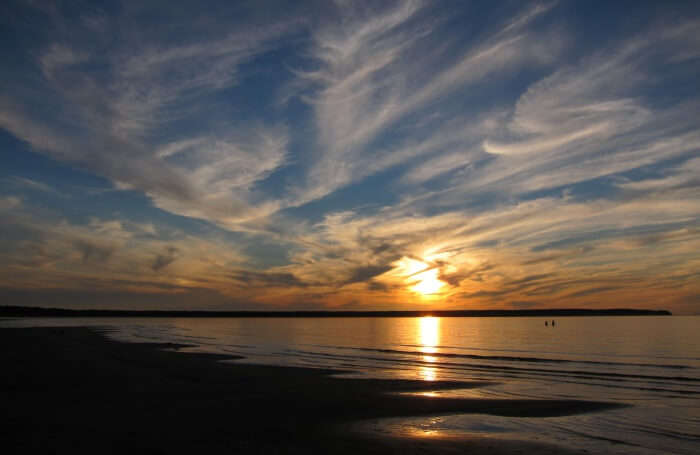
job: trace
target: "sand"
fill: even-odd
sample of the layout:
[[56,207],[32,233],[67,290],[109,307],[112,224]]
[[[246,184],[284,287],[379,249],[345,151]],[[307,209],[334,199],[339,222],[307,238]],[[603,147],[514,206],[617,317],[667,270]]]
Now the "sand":
[[570,400],[500,400],[439,398],[388,392],[473,387],[483,384],[469,383],[355,379],[331,377],[332,371],[219,362],[227,357],[177,352],[174,345],[119,343],[90,328],[1,328],[0,333],[1,356],[0,395],[2,406],[0,413],[4,453],[302,453],[453,453],[498,454],[533,453],[580,453],[552,445],[480,436],[417,438],[365,434],[352,430],[354,422],[385,417],[474,413],[513,416],[545,417],[612,409],[616,404]]

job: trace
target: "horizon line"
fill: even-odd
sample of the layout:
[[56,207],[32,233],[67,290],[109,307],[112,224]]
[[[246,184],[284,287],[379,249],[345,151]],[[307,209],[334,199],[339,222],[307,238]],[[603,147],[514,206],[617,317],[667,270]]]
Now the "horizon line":
[[671,316],[673,312],[663,309],[654,310],[627,308],[589,309],[579,308],[529,309],[481,309],[459,310],[125,310],[103,309],[75,309],[44,307],[7,306],[0,306],[0,317],[14,316],[25,317],[41,316],[72,317],[88,316],[93,317],[256,317],[412,317],[473,317],[564,316],[631,316],[658,315]]

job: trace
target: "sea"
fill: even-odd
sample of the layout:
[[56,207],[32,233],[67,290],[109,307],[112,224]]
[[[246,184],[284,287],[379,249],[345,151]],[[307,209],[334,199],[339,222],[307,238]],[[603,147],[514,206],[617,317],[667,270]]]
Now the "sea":
[[460,390],[419,392],[425,396],[513,399],[570,399],[608,401],[629,405],[621,408],[569,416],[541,418],[459,414],[373,420],[356,424],[353,431],[416,437],[470,435],[547,442],[597,453],[622,454],[700,454],[700,316],[604,316],[600,317],[473,317],[239,318],[31,318],[0,321],[0,326],[95,326],[115,340],[130,342],[162,342],[186,345],[183,351],[227,354],[244,357],[234,362],[296,366],[339,370],[339,375],[373,378],[472,381],[488,381],[491,385]]

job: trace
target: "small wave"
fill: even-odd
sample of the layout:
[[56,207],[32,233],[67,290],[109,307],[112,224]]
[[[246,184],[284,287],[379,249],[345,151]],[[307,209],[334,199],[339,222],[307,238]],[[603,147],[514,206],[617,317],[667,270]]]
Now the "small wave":
[[[608,353],[576,352],[546,351],[542,351],[543,354],[549,354],[573,356],[584,356],[591,357],[598,356],[602,357],[629,358],[637,358],[641,355],[614,353],[616,354]],[[478,347],[474,347],[443,345],[430,346],[439,349],[462,350],[496,352],[514,352],[531,353],[536,351],[525,349],[517,349],[513,348],[503,349]],[[699,361],[700,357],[675,356],[665,355],[659,355],[643,354],[647,358],[652,358],[670,360]],[[399,344],[400,347],[422,348],[425,345],[413,344]],[[329,346],[318,346],[321,347],[331,347]],[[626,363],[634,365],[633,363]]]
[[[580,383],[582,379],[588,383],[592,381],[606,381],[607,383],[596,383],[601,386],[610,386],[612,381],[616,382],[615,388],[620,388],[689,395],[699,395],[700,391],[686,389],[700,381],[700,379],[680,376],[664,376],[595,371],[534,368],[520,366],[458,363],[446,362],[430,362],[417,359],[403,359],[375,356],[357,356],[291,349],[287,349],[283,352],[303,357],[312,357],[329,361],[365,361],[396,365],[429,367],[442,370],[490,372],[499,376],[518,377],[546,377],[550,380],[565,382]],[[674,382],[684,384],[684,389],[669,388]],[[368,350],[382,352],[383,350]]]
[[490,356],[474,354],[463,354],[438,352],[432,353],[428,353],[420,351],[407,351],[391,349],[363,348],[359,347],[338,347],[343,349],[406,355],[414,355],[418,356],[429,355],[433,357],[456,358],[463,358],[479,360],[502,361],[540,363],[571,364],[581,364],[600,365],[624,367],[643,367],[669,369],[696,369],[689,365],[636,363],[583,360],[559,359],[536,357],[514,356]]

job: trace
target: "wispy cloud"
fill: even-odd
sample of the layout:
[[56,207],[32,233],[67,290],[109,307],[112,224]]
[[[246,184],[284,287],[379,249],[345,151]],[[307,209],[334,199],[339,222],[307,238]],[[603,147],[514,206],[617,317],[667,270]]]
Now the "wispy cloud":
[[[299,196],[301,203],[325,196],[336,189],[358,181],[389,166],[394,166],[418,155],[436,151],[443,135],[459,135],[465,124],[451,123],[455,130],[433,134],[434,122],[409,133],[408,138],[415,143],[411,154],[394,147],[369,146],[389,134],[404,135],[411,127],[396,125],[401,118],[413,124],[417,116],[430,116],[438,112],[437,104],[445,97],[482,81],[493,73],[513,70],[519,66],[548,63],[561,46],[543,44],[537,35],[524,32],[523,27],[550,8],[538,6],[494,27],[493,32],[485,34],[475,47],[459,48],[457,57],[439,59],[441,52],[447,54],[443,33],[439,30],[440,20],[434,19],[427,20],[423,2],[402,2],[393,7],[380,11],[358,8],[351,4],[340,8],[338,20],[316,32],[312,54],[319,62],[320,69],[301,75],[317,83],[319,89],[310,102],[314,110],[317,152],[312,155],[313,164]],[[428,59],[417,64],[415,56],[423,51],[439,55],[422,55]],[[427,71],[426,64],[435,65]]]
[[[518,100],[503,136],[511,138],[507,141],[489,138],[483,142],[484,151],[498,156],[461,190],[493,185],[519,192],[532,191],[553,188],[615,174],[691,153],[700,145],[692,120],[697,110],[697,105],[684,103],[669,107],[655,108],[641,87],[658,84],[660,68],[653,63],[655,46],[667,44],[646,37],[633,39],[614,48],[584,59],[576,65],[563,68],[533,85]],[[651,36],[664,37],[663,31]]]
[[[90,45],[83,40],[71,40],[71,34],[66,34],[61,44],[53,43],[36,59],[44,77],[38,96],[63,106],[55,115],[34,111],[8,93],[0,103],[0,126],[26,141],[38,150],[108,178],[119,188],[140,190],[149,195],[157,206],[177,214],[197,217],[229,226],[273,212],[280,205],[272,202],[254,208],[249,200],[251,186],[285,163],[287,140],[284,126],[252,121],[236,124],[209,110],[213,94],[236,85],[239,66],[273,47],[275,41],[295,28],[288,20],[261,28],[243,25],[221,37],[191,41],[184,44],[157,42],[132,45],[139,31],[128,25],[123,35],[107,49],[98,46],[108,29],[98,31],[79,29],[75,34],[79,39],[98,34]],[[163,135],[162,130],[177,128],[172,135]]]
[[207,289],[225,295],[233,290],[232,281],[229,276],[231,268],[241,266],[248,258],[235,247],[215,237],[208,238],[194,237],[168,227],[158,228],[150,224],[142,224],[115,219],[107,220],[93,218],[84,224],[72,223],[64,219],[51,219],[45,213],[39,218],[31,208],[12,205],[12,212],[1,225],[0,255],[3,265],[0,269],[0,288],[29,287],[33,289],[65,289],[79,291],[85,280],[99,280],[102,288],[115,292],[124,290],[124,283],[129,282],[128,288],[134,292],[154,292],[154,283],[172,287],[173,292],[183,289]]
[[[8,61],[8,74],[1,77],[0,128],[21,141],[7,143],[14,170],[0,176],[1,287],[76,290],[91,283],[106,292],[167,293],[265,305],[349,307],[435,304],[447,307],[520,307],[613,302],[642,297],[642,305],[688,301],[699,294],[700,208],[698,195],[700,99],[697,92],[699,20],[677,4],[658,15],[640,5],[643,27],[613,27],[582,40],[583,17],[574,16],[566,3],[541,2],[490,7],[410,0],[385,2],[322,2],[260,12],[260,5],[229,3],[203,10],[189,8],[158,10],[168,18],[153,22],[153,4],[129,4],[116,11],[67,12],[58,5],[47,5],[31,27],[33,39],[18,43],[25,58]],[[115,191],[88,196],[54,183],[67,178],[66,165],[108,179]],[[442,285],[428,298],[412,289],[424,280]],[[50,158],[34,169],[26,147]],[[601,6],[600,14],[625,22]]]
[[10,210],[19,207],[21,204],[21,199],[15,196],[7,196],[0,198],[0,211]]

